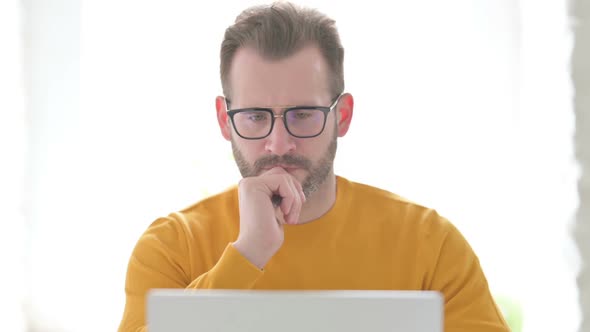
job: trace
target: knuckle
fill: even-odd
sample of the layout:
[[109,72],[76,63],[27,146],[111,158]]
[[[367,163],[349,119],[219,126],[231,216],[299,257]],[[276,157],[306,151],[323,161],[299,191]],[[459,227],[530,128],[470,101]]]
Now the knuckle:
[[243,178],[238,182],[238,186],[243,188],[246,187],[250,186],[251,182],[252,184],[252,179],[248,177],[244,178]]

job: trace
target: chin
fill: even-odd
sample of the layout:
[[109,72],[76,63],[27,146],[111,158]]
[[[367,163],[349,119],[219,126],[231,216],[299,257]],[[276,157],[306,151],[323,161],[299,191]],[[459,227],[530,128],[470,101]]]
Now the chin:
[[305,180],[309,173],[306,170],[302,169],[293,169],[291,170],[287,170],[288,173],[292,175],[298,180],[301,182],[302,182]]

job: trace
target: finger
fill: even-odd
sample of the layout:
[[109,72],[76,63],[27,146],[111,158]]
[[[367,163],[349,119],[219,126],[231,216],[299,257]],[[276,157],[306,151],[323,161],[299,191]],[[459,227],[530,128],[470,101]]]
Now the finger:
[[287,222],[290,224],[294,224],[298,223],[302,205],[302,202],[298,187],[298,181],[291,177],[290,182],[294,200],[289,214],[287,217]]
[[286,222],[285,218],[280,208],[281,207],[277,207],[276,209],[275,207],[275,216],[277,223],[280,226],[282,226],[287,223]]
[[302,185],[299,181],[295,180],[294,182],[297,192],[301,198],[301,201],[302,205],[306,202],[306,198],[304,193],[303,190]]
[[288,173],[284,168],[280,167],[274,167],[262,173],[261,175],[271,175],[284,174],[288,174]]
[[[287,216],[289,215],[292,209],[295,202],[295,194],[291,183],[289,177],[285,176],[280,176],[280,184],[277,191],[282,198],[280,205],[280,207],[284,215]],[[284,219],[288,220],[287,218]]]
[[283,196],[280,192],[281,180],[282,180],[280,175],[285,174],[289,174],[283,168],[279,167],[275,167],[271,169],[266,171],[262,175],[272,180],[273,184],[269,185],[271,192],[271,200],[273,207],[281,206],[283,200]]
[[292,177],[292,182],[294,189],[296,195],[298,199],[297,201],[302,204],[301,205],[302,207],[305,202],[306,202],[306,198],[304,193],[303,190],[302,185],[296,178]]
[[274,167],[263,174],[270,180],[271,200],[274,206],[279,206],[281,210],[285,222],[289,224],[297,223],[299,219],[299,216],[302,204],[302,191],[301,184],[291,175],[285,169],[278,167]]

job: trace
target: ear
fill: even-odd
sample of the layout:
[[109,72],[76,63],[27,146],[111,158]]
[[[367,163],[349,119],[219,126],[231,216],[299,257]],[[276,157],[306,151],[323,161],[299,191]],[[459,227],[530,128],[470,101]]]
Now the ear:
[[218,123],[220,127],[221,132],[223,136],[227,141],[231,140],[231,126],[229,117],[227,113],[225,98],[221,96],[217,96],[215,102]]
[[354,106],[354,100],[352,94],[346,93],[341,96],[336,108],[337,114],[338,133],[338,137],[342,137],[345,136],[349,128],[352,119]]

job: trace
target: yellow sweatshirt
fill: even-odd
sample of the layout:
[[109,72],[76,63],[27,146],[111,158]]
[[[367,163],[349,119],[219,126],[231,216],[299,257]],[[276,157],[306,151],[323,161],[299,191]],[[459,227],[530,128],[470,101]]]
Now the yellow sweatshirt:
[[445,331],[462,332],[503,332],[509,330],[491,295],[486,279],[476,256],[469,245],[457,229],[433,210],[415,204],[386,191],[337,177],[337,194],[335,203],[331,210],[319,219],[302,225],[284,225],[285,237],[283,245],[262,271],[254,266],[230,244],[237,239],[239,231],[238,195],[236,187],[206,199],[181,211],[155,221],[139,239],[130,259],[126,279],[126,304],[119,332],[146,331],[145,303],[147,290],[155,288],[303,290],[438,290],[445,297]]

